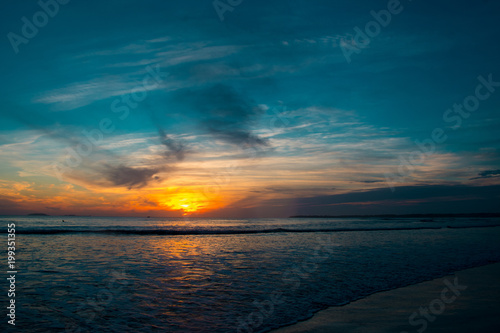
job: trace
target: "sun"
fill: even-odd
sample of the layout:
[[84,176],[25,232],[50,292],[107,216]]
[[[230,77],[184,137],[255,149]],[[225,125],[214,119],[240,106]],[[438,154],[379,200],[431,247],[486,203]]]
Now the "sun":
[[212,202],[206,198],[201,191],[198,191],[190,189],[177,189],[174,191],[170,191],[162,196],[160,200],[161,205],[165,207],[169,210],[178,211],[182,211],[183,215],[187,215],[195,213],[199,213],[205,211],[215,208]]
[[176,210],[182,210],[184,213],[184,215],[196,212],[201,209],[205,206],[202,200],[192,195],[188,196],[185,195],[183,196],[171,198],[168,203],[169,208]]
[[201,208],[203,208],[203,204],[194,200],[191,198],[183,198],[179,200],[179,202],[178,206],[183,210],[184,214],[185,215],[189,213],[193,213],[197,211]]

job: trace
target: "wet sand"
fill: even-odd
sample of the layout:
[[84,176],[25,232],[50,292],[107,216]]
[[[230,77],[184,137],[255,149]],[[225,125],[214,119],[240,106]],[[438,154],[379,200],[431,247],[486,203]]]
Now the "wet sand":
[[311,319],[273,331],[271,333],[329,333],[334,332],[373,333],[451,332],[460,333],[465,332],[500,333],[500,263],[487,265],[457,272],[453,275],[393,290],[377,293],[362,299],[340,307],[331,307],[315,314]]

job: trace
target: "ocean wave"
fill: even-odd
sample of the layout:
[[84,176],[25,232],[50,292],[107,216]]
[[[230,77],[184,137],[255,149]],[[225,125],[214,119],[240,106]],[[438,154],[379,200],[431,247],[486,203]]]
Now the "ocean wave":
[[16,229],[16,234],[37,234],[41,235],[48,234],[54,235],[61,234],[75,234],[79,233],[104,234],[129,235],[227,235],[250,234],[288,233],[306,233],[329,232],[359,232],[382,231],[428,230],[444,229],[448,228],[453,229],[496,227],[500,225],[477,225],[451,226],[424,227],[397,227],[375,228],[310,228],[306,229],[292,228],[252,229],[209,229],[205,228],[191,229],[141,229],[137,228],[121,229],[112,228],[100,229],[82,229],[77,227],[71,228],[56,228],[36,229],[32,228],[22,229]]

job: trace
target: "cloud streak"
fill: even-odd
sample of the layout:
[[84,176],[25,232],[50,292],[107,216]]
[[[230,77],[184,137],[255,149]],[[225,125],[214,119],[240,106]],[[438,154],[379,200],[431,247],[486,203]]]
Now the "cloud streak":
[[478,172],[478,177],[471,178],[471,180],[481,179],[494,178],[500,177],[500,169],[496,169],[498,170],[486,170],[479,173]]
[[258,118],[264,114],[264,110],[253,101],[240,93],[228,85],[218,84],[196,90],[188,89],[178,93],[176,99],[182,103],[186,104],[197,113],[199,127],[210,134],[215,138],[237,146],[258,148],[268,146],[269,144],[268,140],[260,137],[252,132],[253,127],[257,125]]
[[181,142],[170,137],[163,129],[159,128],[158,130],[160,139],[160,142],[168,149],[165,153],[165,157],[170,158],[171,156],[175,156],[175,158],[179,161],[180,161],[184,160],[186,151],[186,146]]
[[162,171],[162,168],[133,168],[122,165],[114,166],[109,165],[105,165],[105,169],[104,173],[107,179],[115,186],[123,186],[129,189],[134,189],[142,188],[148,185],[150,182],[161,179],[157,174]]

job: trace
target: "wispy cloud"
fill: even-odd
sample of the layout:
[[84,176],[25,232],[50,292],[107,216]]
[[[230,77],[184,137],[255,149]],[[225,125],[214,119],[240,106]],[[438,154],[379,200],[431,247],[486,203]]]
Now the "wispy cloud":
[[496,169],[498,170],[487,170],[480,172],[479,173],[477,177],[471,178],[471,180],[479,179],[483,179],[494,178],[500,177],[500,169]]
[[[33,103],[39,103],[51,105],[55,111],[67,111],[83,107],[99,101],[114,97],[128,94],[141,83],[139,77],[129,77],[127,74],[122,76],[107,76],[98,78],[83,82],[73,83],[67,86],[49,91],[34,99]],[[162,89],[161,85],[140,86],[143,91],[152,91]]]
[[269,145],[267,140],[259,137],[252,133],[252,128],[258,124],[258,120],[264,111],[258,104],[229,86],[220,84],[196,90],[189,89],[181,91],[176,95],[176,99],[182,103],[189,105],[196,114],[194,119],[197,119],[198,126],[212,135],[213,137],[241,147],[261,147]]
[[122,165],[114,166],[109,165],[105,165],[104,168],[105,168],[104,172],[106,179],[110,181],[114,186],[124,186],[129,189],[136,188],[141,188],[147,186],[151,182],[155,180],[159,180],[160,178],[157,174],[165,169],[157,168],[154,169],[150,168],[133,168]]

